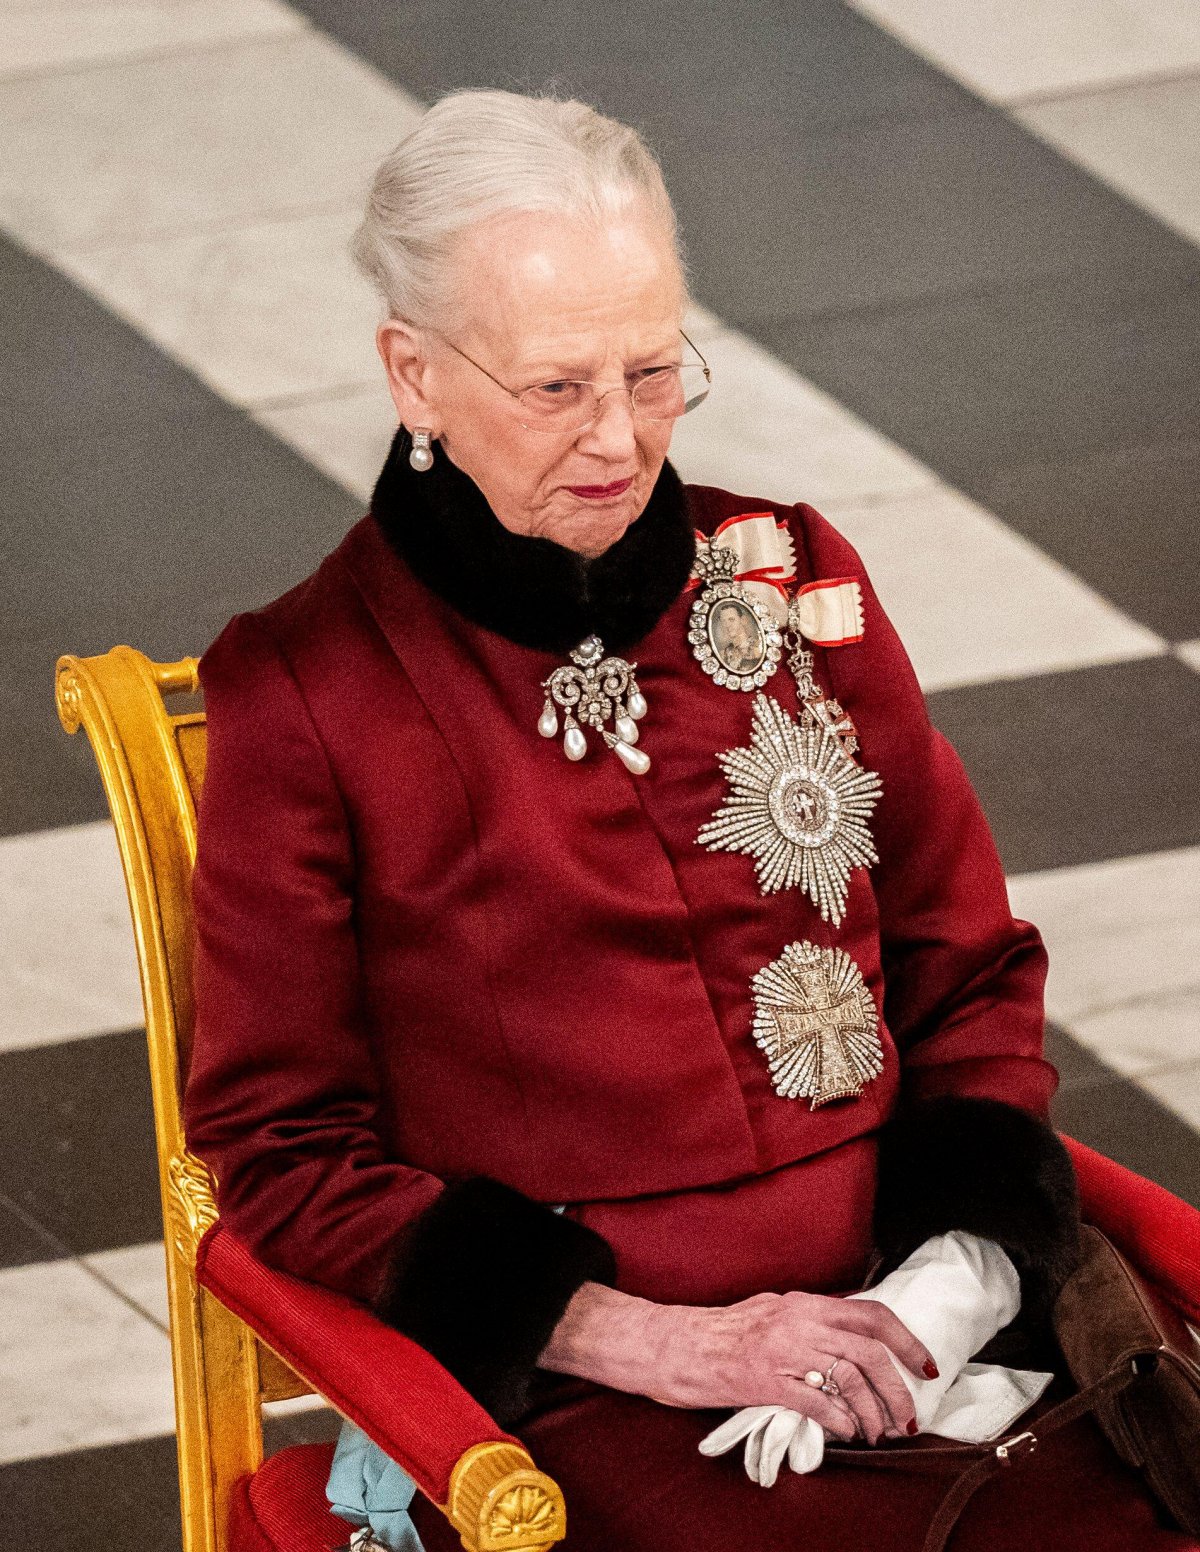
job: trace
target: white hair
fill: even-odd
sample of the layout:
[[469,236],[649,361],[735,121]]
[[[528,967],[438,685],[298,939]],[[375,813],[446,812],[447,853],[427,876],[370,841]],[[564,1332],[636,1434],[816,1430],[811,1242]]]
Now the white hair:
[[446,94],[427,111],[415,129],[386,156],[375,173],[364,216],[350,246],[355,262],[380,293],[389,315],[417,325],[438,325],[453,304],[452,247],[466,229],[494,214],[540,209],[603,218],[641,202],[669,239],[684,276],[686,268],[675,215],[658,162],[637,131],[579,101],[474,88]]

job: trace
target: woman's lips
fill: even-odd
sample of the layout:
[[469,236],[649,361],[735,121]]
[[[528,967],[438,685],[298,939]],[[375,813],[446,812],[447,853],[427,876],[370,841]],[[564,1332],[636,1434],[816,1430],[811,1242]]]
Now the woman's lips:
[[567,487],[571,494],[584,499],[599,501],[612,499],[624,493],[632,484],[632,477],[608,485],[600,486],[595,485]]

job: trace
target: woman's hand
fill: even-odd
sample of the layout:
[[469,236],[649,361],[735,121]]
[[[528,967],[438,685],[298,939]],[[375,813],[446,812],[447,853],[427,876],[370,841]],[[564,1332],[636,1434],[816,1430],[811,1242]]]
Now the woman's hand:
[[[917,1376],[937,1374],[930,1353],[888,1308],[876,1301],[843,1299],[799,1292],[760,1294],[727,1307],[699,1307],[656,1304],[589,1282],[576,1293],[538,1361],[540,1366],[574,1374],[676,1406],[694,1408],[781,1405],[814,1419],[832,1435],[847,1441],[861,1436],[874,1445],[884,1434],[894,1437],[917,1431],[913,1403],[892,1355]],[[835,1398],[806,1383],[803,1377],[810,1369],[824,1373],[839,1359],[834,1378],[842,1393]]]

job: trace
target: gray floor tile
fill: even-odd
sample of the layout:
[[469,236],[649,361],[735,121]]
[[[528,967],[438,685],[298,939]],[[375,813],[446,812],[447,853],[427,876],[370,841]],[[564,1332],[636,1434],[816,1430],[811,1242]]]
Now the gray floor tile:
[[1057,1068],[1059,1076],[1058,1095],[1099,1084],[1111,1084],[1117,1075],[1083,1045],[1057,1026],[1048,1023],[1046,1030],[1045,1055]]
[[1007,872],[1015,874],[1195,844],[1200,838],[1200,679],[1177,659],[1165,657],[937,692],[928,698],[934,720],[959,751],[990,820]]
[[167,1437],[0,1465],[0,1529],[14,1531],[12,1546],[35,1545],[41,1535],[59,1552],[95,1552],[99,1547],[147,1552],[179,1552],[181,1535],[175,1439]]
[[[981,501],[1131,614],[1174,642],[1200,634],[1200,527],[1197,523],[1197,491],[1200,487],[1200,437],[1193,432],[1179,438],[1124,445],[1039,463],[1025,462],[994,470],[983,477],[978,494]],[[1193,388],[1192,424],[1200,423],[1200,389]]]
[[[114,1552],[178,1552],[181,1536],[175,1439],[169,1436],[0,1465],[0,1538],[8,1547],[7,1532],[21,1526],[33,1547],[39,1534],[58,1552],[96,1552],[101,1546]],[[268,1420],[263,1430],[266,1454],[293,1444],[334,1440],[341,1421],[331,1412],[323,1410]]]
[[1178,640],[1200,629],[1200,533],[1194,520],[1196,472],[1200,459],[1200,254],[1188,263],[1166,272],[1084,283],[1077,277],[1030,285],[1011,273],[984,293],[822,319],[773,320],[753,326],[765,343],[1144,623]]
[[[1196,350],[1200,261],[1191,245],[996,109],[978,100],[835,0],[818,0],[757,15],[752,27],[736,5],[590,8],[578,1],[552,10],[522,0],[496,29],[479,3],[452,4],[429,27],[413,29],[383,0],[356,7],[306,0],[306,14],[398,82],[429,100],[455,85],[572,90],[646,129],[659,151],[680,213],[700,298],[1032,538],[1145,623],[1179,638],[1195,635],[1199,541],[1184,492],[1195,488],[1186,447],[1198,416]],[[1096,458],[1121,463],[1120,496],[1091,473]],[[635,36],[637,49],[613,48],[614,39]],[[1180,498],[1159,503],[1163,484]]]
[[0,1188],[0,1268],[51,1259],[62,1254],[62,1247],[45,1232],[39,1232],[5,1195]]
[[361,513],[359,504],[46,265],[0,237],[0,374],[8,396],[0,427],[0,574],[21,579],[17,605],[0,612],[0,827],[5,833],[99,816],[104,812],[85,746],[69,747],[53,712],[53,663],[61,651],[95,652],[125,641],[163,658],[202,650],[234,611],[264,602],[307,574]]
[[652,6],[620,0],[601,9],[585,0],[566,0],[549,8],[537,0],[515,0],[504,9],[503,26],[484,0],[445,0],[421,27],[388,0],[367,0],[349,7],[334,0],[298,0],[296,8],[405,88],[428,101],[453,88],[481,86],[574,93],[652,129],[665,151],[692,157],[713,149],[716,138],[753,150],[790,128],[809,133],[864,120],[952,111],[974,101],[967,92],[880,30],[832,0],[795,0],[790,4],[759,7],[752,15],[728,2],[697,6],[686,0],[665,0]]
[[1056,1097],[1051,1114],[1059,1130],[1143,1176],[1155,1181],[1196,1207],[1200,1207],[1200,1139],[1180,1118],[1135,1086],[1120,1078],[1107,1083],[1070,1088]]
[[[145,1037],[139,1030],[0,1054],[0,1092],[4,1097],[4,1125],[0,1132],[0,1191],[74,1255],[156,1240],[162,1233]],[[30,1234],[8,1237],[0,1216],[0,1266],[48,1259],[50,1252]]]

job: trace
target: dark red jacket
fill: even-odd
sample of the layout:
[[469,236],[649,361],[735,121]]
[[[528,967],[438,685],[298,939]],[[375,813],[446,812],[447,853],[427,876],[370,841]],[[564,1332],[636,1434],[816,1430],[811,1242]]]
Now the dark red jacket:
[[[1056,1075],[1042,1057],[1044,952],[1036,930],[1012,918],[995,846],[957,756],[931,725],[912,668],[851,547],[810,506],[772,508],[791,524],[800,579],[857,576],[864,586],[865,639],[816,654],[816,681],[854,716],[864,763],[884,784],[872,827],[880,863],[854,874],[842,928],[828,927],[798,888],[762,896],[750,857],[704,849],[695,834],[727,794],[715,753],[748,742],[752,697],[718,688],[693,659],[686,634],[692,594],[683,592],[630,654],[649,705],[640,743],[654,762],[639,778],[598,744],[576,765],[536,731],[545,677],[563,661],[474,624],[416,578],[367,516],[309,580],[266,608],[234,619],[201,661],[210,739],[195,882],[197,1029],[185,1114],[191,1145],[215,1167],[222,1213],[268,1261],[339,1289],[378,1287],[399,1229],[435,1201],[447,1180],[485,1174],[600,1231],[616,1252],[618,1287],[663,1300],[718,1303],[771,1287],[847,1288],[858,1283],[870,1252],[878,1135],[899,1096],[980,1095],[1045,1115]],[[857,1099],[820,1106],[778,1097],[751,1033],[751,976],[801,938],[842,947],[859,966],[883,1014],[884,1072]],[[688,497],[702,533],[736,512],[771,510],[773,504],[692,486]],[[782,665],[766,691],[795,712],[796,687]]]

